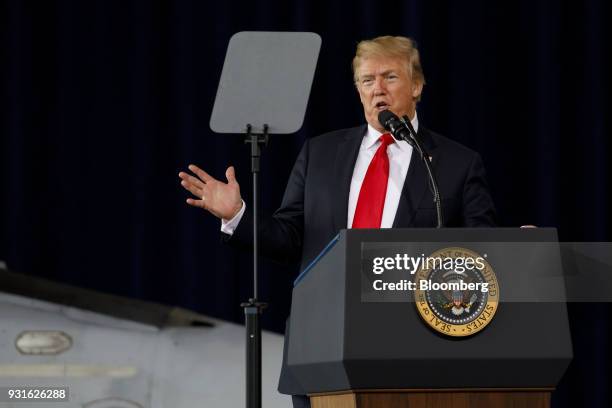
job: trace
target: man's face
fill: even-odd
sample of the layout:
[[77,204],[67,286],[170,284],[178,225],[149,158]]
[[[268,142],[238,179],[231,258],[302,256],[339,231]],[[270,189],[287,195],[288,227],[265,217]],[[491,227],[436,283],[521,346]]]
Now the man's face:
[[378,121],[378,115],[380,111],[388,109],[399,116],[407,115],[412,119],[415,113],[416,101],[422,90],[422,84],[414,82],[410,76],[407,64],[402,58],[382,57],[375,57],[363,58],[357,70],[357,87],[367,123],[383,133],[384,129]]

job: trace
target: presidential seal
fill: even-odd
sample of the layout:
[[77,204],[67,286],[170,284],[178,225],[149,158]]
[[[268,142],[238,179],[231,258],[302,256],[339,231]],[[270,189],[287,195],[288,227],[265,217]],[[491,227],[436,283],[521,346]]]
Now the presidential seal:
[[484,329],[492,320],[498,308],[499,296],[499,288],[496,276],[486,257],[468,249],[456,247],[452,247],[439,250],[428,256],[423,264],[415,274],[415,303],[418,311],[423,320],[434,330],[444,335],[456,337],[470,336]]

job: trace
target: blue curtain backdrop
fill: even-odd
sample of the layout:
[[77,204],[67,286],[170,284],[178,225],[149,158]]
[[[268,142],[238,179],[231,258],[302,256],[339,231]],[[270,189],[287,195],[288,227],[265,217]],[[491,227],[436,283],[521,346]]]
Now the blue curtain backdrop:
[[[262,170],[263,212],[269,214],[279,204],[290,169],[304,139],[323,132],[364,123],[361,107],[352,83],[350,63],[357,40],[388,34],[414,37],[420,46],[427,83],[418,111],[421,123],[482,153],[502,226],[533,224],[558,227],[561,239],[568,241],[610,241],[610,235],[609,92],[609,2],[511,1],[327,1],[320,4],[306,0],[270,1],[83,1],[14,1],[0,2],[1,103],[0,158],[0,255],[14,270],[103,291],[182,306],[225,319],[243,321],[239,303],[250,296],[251,256],[234,252],[220,243],[218,220],[186,205],[176,174],[189,163],[197,163],[221,178],[227,165],[234,164],[247,202],[250,198],[248,148],[239,137],[214,135],[208,125],[228,40],[234,32],[249,30],[318,32],[324,40],[303,129],[295,135],[275,137],[264,152]],[[610,304],[569,305],[576,357],[554,398],[554,407],[611,406]],[[264,316],[264,328],[281,331],[288,311],[292,281],[298,270],[262,262],[261,297],[271,304]]]

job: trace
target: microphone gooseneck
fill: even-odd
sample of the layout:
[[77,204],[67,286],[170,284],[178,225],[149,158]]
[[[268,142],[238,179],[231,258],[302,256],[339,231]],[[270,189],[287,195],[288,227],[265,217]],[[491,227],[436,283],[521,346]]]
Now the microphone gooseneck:
[[397,140],[404,140],[410,144],[413,148],[417,150],[425,166],[428,177],[429,187],[432,193],[436,210],[437,220],[437,228],[442,228],[444,225],[441,201],[438,185],[435,175],[431,166],[430,157],[420,142],[414,129],[407,116],[399,117],[389,110],[384,110],[379,113],[378,118],[379,122],[386,130],[390,131]]

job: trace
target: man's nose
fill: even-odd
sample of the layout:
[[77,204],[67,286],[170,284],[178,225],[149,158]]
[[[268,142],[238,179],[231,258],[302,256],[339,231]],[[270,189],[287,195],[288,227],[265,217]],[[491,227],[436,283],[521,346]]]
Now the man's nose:
[[386,85],[383,77],[381,75],[380,77],[376,77],[374,81],[373,91],[375,95],[385,94],[386,90]]

